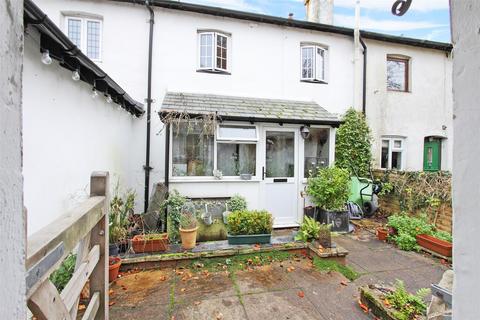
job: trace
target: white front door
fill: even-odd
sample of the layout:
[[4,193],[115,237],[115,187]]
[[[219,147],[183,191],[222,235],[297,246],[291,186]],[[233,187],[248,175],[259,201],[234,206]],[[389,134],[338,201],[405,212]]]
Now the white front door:
[[291,128],[265,127],[263,132],[265,153],[263,172],[264,196],[266,209],[273,214],[275,227],[285,227],[298,225],[297,217],[298,205],[297,182],[298,184],[298,130]]

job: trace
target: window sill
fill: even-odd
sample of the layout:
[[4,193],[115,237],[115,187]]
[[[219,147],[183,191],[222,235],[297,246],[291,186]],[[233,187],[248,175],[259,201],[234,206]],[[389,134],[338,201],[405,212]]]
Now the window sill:
[[319,84],[328,84],[328,82],[320,80],[300,80],[300,82],[308,83]]
[[387,88],[387,92],[403,93],[411,93],[411,91],[409,90],[399,90],[391,89]]
[[262,181],[263,180],[253,178],[250,180],[243,180],[239,178],[229,178],[217,179],[211,178],[213,179],[192,178],[175,178],[171,177],[170,179],[170,183],[223,183],[252,183],[257,183]]
[[221,70],[203,69],[197,69],[196,71],[199,73],[205,73],[214,74],[227,75],[231,75],[231,73],[226,71]]

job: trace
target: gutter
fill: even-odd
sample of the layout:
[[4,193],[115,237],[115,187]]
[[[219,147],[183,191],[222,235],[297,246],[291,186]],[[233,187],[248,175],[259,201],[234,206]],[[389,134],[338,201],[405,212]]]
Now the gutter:
[[[258,122],[263,123],[276,123],[281,125],[286,124],[291,124],[314,125],[328,125],[336,128],[344,122],[340,120],[318,120],[296,119],[283,119],[279,118],[275,119],[271,118],[246,117],[240,116],[235,116],[217,115],[217,119],[219,122],[226,121],[237,121],[254,123]],[[174,111],[176,110],[163,110],[159,112],[161,118],[170,112]],[[206,114],[195,114],[189,113],[190,118],[200,118]]]
[[147,96],[146,102],[147,104],[147,120],[146,143],[146,155],[144,168],[145,172],[145,180],[144,207],[144,212],[147,212],[148,208],[149,197],[150,175],[150,171],[153,169],[150,165],[151,123],[151,111],[152,97],[151,93],[152,89],[152,63],[153,41],[154,23],[155,17],[153,9],[150,6],[148,0],[145,3],[147,9],[149,10],[150,16],[149,25],[150,23],[149,38],[148,67]]
[[[340,34],[353,37],[355,31],[350,28],[341,27],[298,20],[284,18],[266,15],[216,7],[169,0],[150,0],[150,5],[167,9],[191,12],[216,16],[256,22],[303,29]],[[397,36],[387,35],[379,33],[366,31],[361,31],[363,38],[381,41],[401,44],[450,52],[453,48],[452,44],[440,42],[410,38]],[[117,2],[144,4],[144,0],[110,0]]]
[[362,98],[362,111],[365,116],[366,116],[366,94],[367,74],[367,47],[360,34],[359,41],[363,48],[363,79]]

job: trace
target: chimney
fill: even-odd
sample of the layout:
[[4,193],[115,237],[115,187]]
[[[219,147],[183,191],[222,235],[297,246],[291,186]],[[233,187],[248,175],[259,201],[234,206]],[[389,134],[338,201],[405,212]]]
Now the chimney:
[[333,16],[334,0],[304,0],[304,4],[306,8],[306,13],[307,21],[317,23],[333,25]]

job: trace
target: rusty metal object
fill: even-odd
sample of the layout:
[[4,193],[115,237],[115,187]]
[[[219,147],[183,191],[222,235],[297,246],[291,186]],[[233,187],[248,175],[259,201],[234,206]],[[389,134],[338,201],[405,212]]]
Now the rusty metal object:
[[412,2],[412,0],[398,0],[394,2],[392,6],[392,14],[396,15],[397,16],[403,16],[408,10]]

